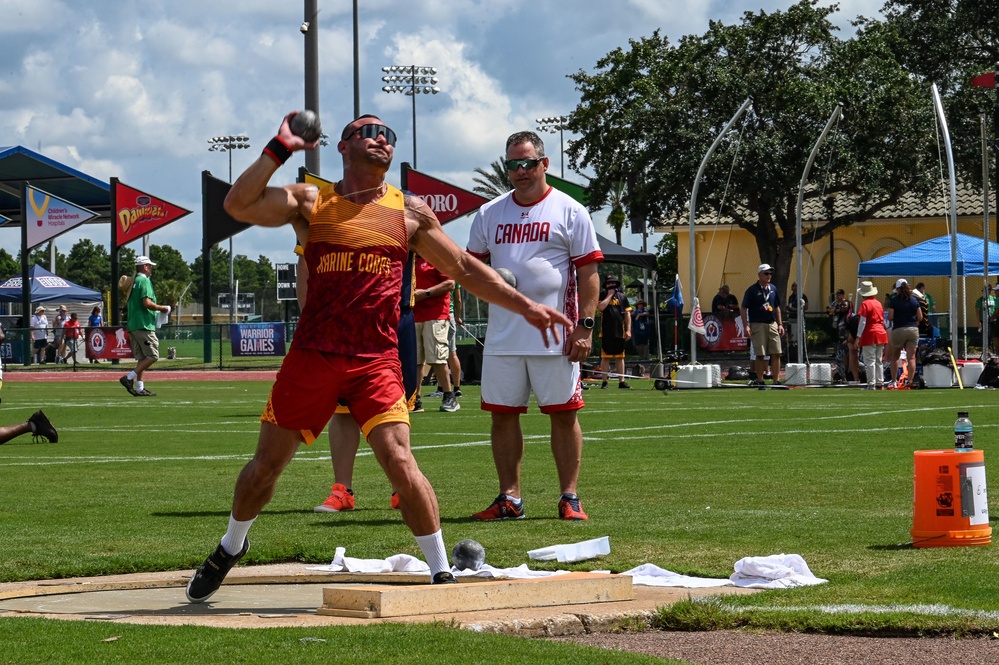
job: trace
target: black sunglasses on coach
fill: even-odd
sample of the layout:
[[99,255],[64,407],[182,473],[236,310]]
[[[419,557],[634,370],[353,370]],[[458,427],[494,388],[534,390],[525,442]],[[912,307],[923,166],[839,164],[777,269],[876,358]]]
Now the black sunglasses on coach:
[[544,157],[532,159],[531,158],[521,159],[516,159],[506,160],[504,163],[505,168],[509,171],[515,172],[522,167],[526,170],[532,170],[540,163],[544,160]]
[[348,140],[352,135],[359,134],[361,138],[368,139],[376,139],[380,135],[384,135],[386,143],[394,147],[397,141],[397,137],[394,131],[385,125],[377,124],[365,124],[345,134],[341,140]]

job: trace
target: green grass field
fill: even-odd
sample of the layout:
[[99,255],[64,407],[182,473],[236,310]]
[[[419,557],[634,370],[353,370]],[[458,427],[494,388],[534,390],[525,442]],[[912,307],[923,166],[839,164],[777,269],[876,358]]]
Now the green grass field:
[[[556,519],[557,482],[548,442],[547,418],[534,409],[522,419],[527,442],[522,478],[527,520],[473,524],[467,516],[487,506],[498,492],[488,441],[489,417],[478,409],[478,389],[467,386],[461,412],[436,413],[437,400],[425,399],[428,413],[413,415],[413,444],[419,463],[437,490],[447,544],[470,537],[484,544],[491,564],[511,567],[528,561],[528,549],[609,535],[611,555],[573,565],[531,562],[533,567],[625,570],[647,561],[679,573],[727,578],[738,558],[796,552],[827,585],[723,599],[699,625],[717,625],[717,615],[769,617],[758,621],[800,630],[847,629],[858,622],[829,616],[862,616],[864,629],[982,630],[999,623],[999,596],[994,591],[999,558],[992,546],[922,549],[907,547],[913,516],[913,450],[950,448],[957,409],[970,410],[977,448],[985,450],[988,481],[995,486],[996,471],[988,466],[999,429],[993,391],[943,390],[870,392],[853,389],[762,391],[740,388],[659,392],[640,380],[633,391],[589,390],[581,417],[586,440],[579,494],[591,520],[565,524]],[[214,548],[225,529],[235,477],[256,446],[259,413],[269,390],[268,383],[157,382],[153,373],[149,385],[160,397],[143,400],[128,397],[114,379],[98,383],[7,383],[3,390],[0,423],[20,422],[41,406],[61,432],[58,445],[34,444],[27,435],[0,447],[0,581],[193,568]],[[328,563],[337,545],[346,547],[348,556],[381,558],[399,552],[421,554],[397,512],[389,510],[389,486],[366,446],[358,460],[354,486],[359,510],[334,515],[313,513],[333,482],[325,437],[310,448],[304,446],[281,478],[276,496],[249,532],[252,546],[242,565],[288,561]],[[59,632],[85,640],[90,627],[59,624]],[[36,622],[0,618],[1,635]],[[189,642],[184,630],[162,629],[178,642]],[[827,614],[829,609],[849,607],[860,615]],[[675,615],[666,624],[682,625]]]

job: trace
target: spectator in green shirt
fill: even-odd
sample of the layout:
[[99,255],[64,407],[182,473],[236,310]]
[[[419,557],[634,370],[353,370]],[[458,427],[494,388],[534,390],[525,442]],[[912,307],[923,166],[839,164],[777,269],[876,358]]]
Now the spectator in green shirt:
[[135,369],[118,380],[132,396],[156,396],[144,387],[143,373],[159,359],[158,340],[155,331],[158,312],[169,312],[171,307],[157,304],[150,277],[154,263],[146,256],[137,256],[136,261],[136,274],[127,301],[127,327],[130,344],[136,363]]

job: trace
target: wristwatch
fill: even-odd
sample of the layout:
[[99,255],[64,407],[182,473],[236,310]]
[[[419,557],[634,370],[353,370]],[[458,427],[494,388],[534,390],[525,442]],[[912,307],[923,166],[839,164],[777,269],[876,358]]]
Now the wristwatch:
[[592,317],[587,317],[577,321],[577,325],[579,325],[589,330],[593,330],[595,327],[595,319]]

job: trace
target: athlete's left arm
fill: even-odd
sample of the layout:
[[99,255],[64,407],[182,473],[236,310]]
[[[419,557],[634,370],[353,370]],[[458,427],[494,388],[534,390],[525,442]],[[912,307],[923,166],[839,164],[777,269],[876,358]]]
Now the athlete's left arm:
[[446,234],[433,212],[421,198],[407,196],[405,207],[406,223],[412,249],[446,275],[483,300],[500,306],[522,316],[532,325],[540,330],[547,346],[549,342],[549,331],[555,344],[560,343],[559,324],[571,330],[574,324],[560,312],[531,300],[506,283],[498,273],[457,246]]

